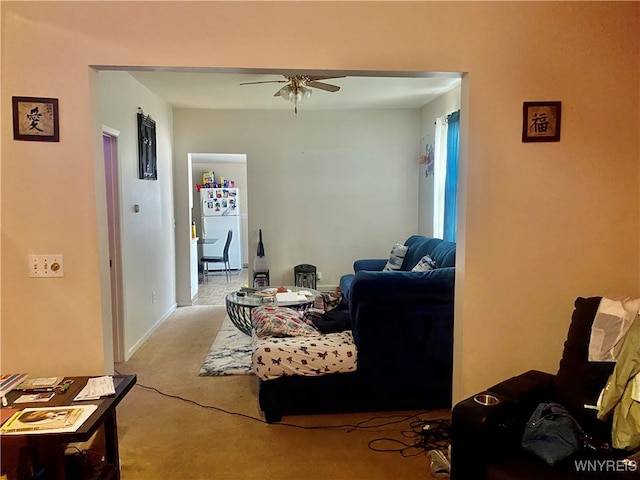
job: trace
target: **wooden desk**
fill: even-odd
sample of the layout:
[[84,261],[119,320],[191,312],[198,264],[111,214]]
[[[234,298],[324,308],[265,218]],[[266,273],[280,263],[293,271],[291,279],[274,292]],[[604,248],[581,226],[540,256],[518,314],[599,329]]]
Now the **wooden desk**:
[[[94,405],[98,407],[86,421],[74,432],[15,435],[0,435],[0,441],[3,459],[2,464],[3,471],[7,467],[6,460],[13,457],[15,461],[15,469],[6,471],[9,479],[30,479],[34,472],[44,471],[43,479],[66,479],[64,454],[67,444],[74,442],[87,442],[100,427],[104,427],[105,454],[106,464],[95,478],[106,479],[120,479],[120,469],[116,414],[116,407],[136,383],[136,375],[113,376],[116,393],[111,396],[89,401],[73,402],[74,398],[86,384],[89,377],[64,377],[75,381],[66,392],[57,394],[47,403],[34,403],[12,404],[22,393],[13,390],[7,396],[9,407],[18,408],[67,406],[72,405]],[[20,457],[18,462],[16,454]]]

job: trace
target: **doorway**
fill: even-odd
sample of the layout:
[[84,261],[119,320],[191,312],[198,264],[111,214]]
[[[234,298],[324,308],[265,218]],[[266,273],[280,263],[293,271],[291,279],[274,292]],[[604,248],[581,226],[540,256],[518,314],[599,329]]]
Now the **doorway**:
[[[191,181],[194,198],[192,212],[192,221],[195,222],[198,236],[202,235],[202,226],[201,222],[202,208],[199,196],[195,186],[203,183],[202,176],[204,172],[214,172],[217,180],[224,178],[233,183],[234,187],[238,189],[238,195],[240,234],[238,239],[240,247],[240,270],[246,269],[248,265],[248,223],[247,154],[193,153],[189,155],[191,167]],[[198,259],[203,255],[201,243],[198,250]]]
[[103,126],[103,144],[106,190],[107,219],[108,225],[110,278],[113,345],[114,362],[124,362],[124,349],[123,320],[124,316],[123,299],[123,286],[121,262],[120,221],[118,159],[118,147],[117,143],[119,132]]

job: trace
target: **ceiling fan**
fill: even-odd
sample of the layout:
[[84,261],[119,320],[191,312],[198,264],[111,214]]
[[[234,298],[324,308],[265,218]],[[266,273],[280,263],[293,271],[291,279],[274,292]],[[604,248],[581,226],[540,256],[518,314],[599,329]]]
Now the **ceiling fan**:
[[249,82],[240,83],[240,85],[272,83],[287,83],[273,95],[282,97],[285,100],[291,101],[295,106],[295,112],[297,116],[297,104],[303,100],[309,98],[312,92],[311,88],[315,88],[327,91],[333,93],[341,89],[338,86],[318,81],[336,78],[345,78],[343,77],[332,77],[304,75],[286,76],[284,80],[276,80]]

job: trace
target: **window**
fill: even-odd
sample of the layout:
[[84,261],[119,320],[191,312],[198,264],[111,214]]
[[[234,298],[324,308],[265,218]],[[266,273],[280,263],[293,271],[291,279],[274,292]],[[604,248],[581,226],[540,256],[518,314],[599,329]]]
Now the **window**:
[[434,193],[433,232],[434,238],[443,238],[444,220],[445,184],[446,172],[447,146],[447,127],[446,116],[436,118],[434,154]]
[[459,148],[459,126],[460,110],[446,116],[438,117],[436,121],[434,155],[434,195],[433,236],[452,242],[456,242],[457,212],[458,156]]

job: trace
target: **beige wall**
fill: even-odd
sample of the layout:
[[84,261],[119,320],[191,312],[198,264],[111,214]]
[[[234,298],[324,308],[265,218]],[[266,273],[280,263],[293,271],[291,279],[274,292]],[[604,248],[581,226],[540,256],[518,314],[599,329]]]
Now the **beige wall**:
[[[616,291],[637,296],[640,276],[639,245],[639,6],[638,2],[372,2],[327,3],[227,2],[126,2],[2,2],[2,229],[1,306],[3,371],[25,370],[35,375],[53,373],[99,373],[106,370],[103,331],[104,301],[100,281],[106,268],[101,223],[95,201],[95,165],[101,161],[100,114],[92,89],[98,84],[88,65],[312,69],[386,71],[465,71],[462,90],[461,192],[456,320],[455,399],[526,368],[556,369],[574,297]],[[60,99],[61,142],[54,144],[11,140],[11,95],[52,96]],[[522,144],[520,138],[522,101],[563,100],[562,142],[545,144]],[[30,281],[25,270],[28,253],[64,253],[66,277],[53,281]],[[25,194],[33,184],[46,186],[47,198]]]
[[306,263],[314,265],[323,273],[322,287],[337,286],[341,275],[352,271],[353,261],[358,258],[385,257],[396,240],[402,242],[417,230],[417,167],[420,118],[418,109],[303,111],[297,118],[288,110],[214,110],[174,109],[175,161],[180,161],[191,148],[200,152],[220,149],[227,153],[247,153],[248,237],[248,263],[252,267],[257,248],[259,228],[263,230],[263,239],[269,263],[271,282],[275,285],[292,285],[294,265]]

